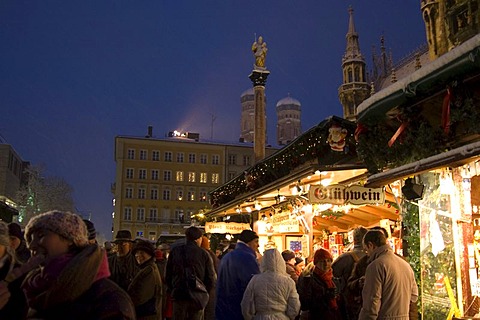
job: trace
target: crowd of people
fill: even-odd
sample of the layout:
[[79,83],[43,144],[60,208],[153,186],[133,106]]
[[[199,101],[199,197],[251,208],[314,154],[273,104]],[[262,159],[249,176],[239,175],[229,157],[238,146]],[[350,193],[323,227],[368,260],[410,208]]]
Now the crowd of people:
[[334,260],[330,252],[323,248],[316,250],[309,261],[289,250],[279,251],[275,248],[259,253],[259,237],[254,231],[245,230],[240,233],[236,243],[219,245],[216,254],[211,250],[209,240],[198,227],[186,228],[185,238],[172,244],[160,244],[156,247],[152,242],[144,239],[133,239],[129,230],[119,230],[113,241],[98,245],[94,224],[70,212],[50,211],[31,218],[23,232],[18,224],[0,222],[0,319],[91,319],[192,320],[281,319],[289,320],[418,319],[416,306],[418,291],[412,269],[404,259],[393,252],[387,241],[388,233],[382,228],[356,228],[353,233],[353,248]]

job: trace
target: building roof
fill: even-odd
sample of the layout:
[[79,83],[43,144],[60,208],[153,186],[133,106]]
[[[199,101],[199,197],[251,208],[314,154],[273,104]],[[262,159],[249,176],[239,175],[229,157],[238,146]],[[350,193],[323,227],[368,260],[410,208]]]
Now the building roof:
[[289,96],[282,99],[277,102],[276,107],[278,107],[284,105],[296,105],[301,106],[301,104],[297,99],[293,98],[290,96]]

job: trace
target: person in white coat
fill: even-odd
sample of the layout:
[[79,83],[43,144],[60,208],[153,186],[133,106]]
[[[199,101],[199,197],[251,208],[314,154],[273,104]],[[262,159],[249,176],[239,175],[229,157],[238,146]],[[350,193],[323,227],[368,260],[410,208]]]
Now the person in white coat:
[[250,281],[245,291],[241,304],[242,313],[245,320],[292,320],[299,314],[300,306],[299,296],[296,289],[295,283],[286,272],[285,263],[280,252],[276,249],[265,250],[260,267],[262,272],[261,274],[254,275]]

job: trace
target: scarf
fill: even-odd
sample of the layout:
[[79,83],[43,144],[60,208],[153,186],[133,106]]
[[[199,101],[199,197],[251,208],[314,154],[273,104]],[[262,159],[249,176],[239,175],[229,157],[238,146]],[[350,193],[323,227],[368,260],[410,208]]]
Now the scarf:
[[74,301],[89,289],[93,282],[109,276],[108,262],[105,251],[96,245],[90,245],[77,252],[70,252],[61,256],[54,258],[43,268],[32,271],[22,285],[28,301],[31,308],[39,310],[47,309],[62,303]]
[[[333,272],[332,268],[325,272],[316,267],[315,268],[313,272],[326,284],[326,285],[328,289],[332,289],[336,288],[335,284],[333,280]],[[336,295],[332,297],[329,297],[329,306],[333,309],[338,309],[337,303],[336,299],[337,297]]]

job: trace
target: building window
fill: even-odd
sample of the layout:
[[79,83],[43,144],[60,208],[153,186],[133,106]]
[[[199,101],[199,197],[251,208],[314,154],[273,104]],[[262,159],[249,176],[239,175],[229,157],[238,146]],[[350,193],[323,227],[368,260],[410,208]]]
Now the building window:
[[151,189],[150,199],[153,200],[158,200],[158,190],[156,189]]
[[155,150],[153,151],[152,152],[152,161],[159,161],[160,159],[160,152],[156,150]]
[[172,162],[172,152],[165,152],[164,157],[164,161],[167,162]]
[[152,222],[156,222],[158,218],[158,213],[157,208],[151,208],[149,211],[149,217],[148,221]]
[[149,231],[149,239],[154,241],[155,239],[156,241],[156,232],[154,231]]
[[236,155],[232,154],[229,154],[228,157],[228,165],[236,165]]
[[176,193],[176,199],[180,201],[184,200],[183,199],[183,190],[177,190]]
[[146,179],[147,174],[147,170],[145,169],[139,169],[139,179],[144,180]]
[[126,171],[126,179],[133,179],[134,177],[134,169],[132,168],[127,168]]
[[214,184],[218,184],[219,182],[219,174],[217,173],[213,173],[212,176],[212,183]]
[[144,232],[141,230],[140,230],[136,232],[136,236],[142,238],[143,238]]
[[207,183],[207,173],[200,173],[200,183]]
[[124,210],[124,220],[129,221],[131,221],[132,217],[132,208],[130,207],[125,207]]
[[172,173],[170,170],[165,170],[163,176],[164,174],[164,181],[171,181],[171,177]]
[[137,221],[144,221],[145,219],[145,208],[137,208]]
[[188,175],[188,182],[195,182],[195,172],[189,172]]
[[133,188],[129,187],[126,188],[125,198],[129,199],[133,198]]
[[145,188],[139,188],[138,191],[138,199],[145,199],[146,197],[146,192]]
[[175,212],[175,220],[179,221],[181,223],[185,223],[185,218],[184,211],[181,209],[176,209]]
[[200,157],[200,163],[203,164],[207,164],[207,158],[208,160],[207,155],[208,154],[201,154]]
[[187,200],[190,201],[195,201],[195,191],[191,190],[189,192],[188,190],[187,196]]
[[135,149],[128,149],[127,154],[127,159],[133,160],[134,158],[135,160]]
[[178,154],[177,152],[177,162],[182,163],[184,162],[184,154],[183,152],[179,152]]
[[212,164],[215,165],[219,165],[219,159],[220,159],[219,155],[212,155]]
[[163,189],[163,200],[170,200],[171,194],[170,190],[169,189],[165,189],[164,191]]
[[163,208],[162,211],[162,219],[166,220],[170,219],[170,210],[167,206],[166,208]]
[[147,150],[140,150],[140,160],[147,160]]
[[228,180],[233,180],[231,179],[235,178],[236,174],[235,172],[229,172],[228,175]]
[[200,198],[198,199],[202,202],[206,202],[207,200],[207,192],[205,191],[200,191],[199,196]]
[[151,179],[154,180],[158,180],[159,178],[159,171],[155,169],[151,171]]
[[251,164],[250,160],[250,156],[246,155],[244,155],[243,158],[243,165],[246,166],[250,166]]
[[183,171],[177,171],[176,174],[176,181],[183,181],[184,179],[184,175]]
[[196,161],[196,155],[194,153],[190,153],[189,156],[189,163],[195,163]]

